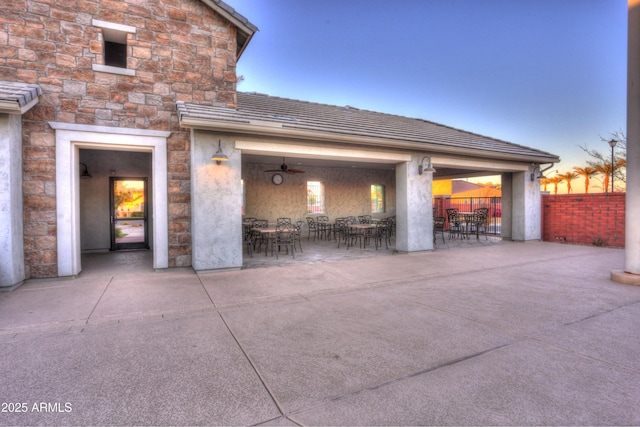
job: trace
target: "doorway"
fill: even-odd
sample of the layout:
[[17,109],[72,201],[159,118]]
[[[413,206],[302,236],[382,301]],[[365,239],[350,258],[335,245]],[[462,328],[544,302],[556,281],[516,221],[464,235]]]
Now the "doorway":
[[147,178],[132,178],[110,177],[110,221],[111,251],[134,249],[149,249],[148,227]]
[[[128,152],[145,152],[151,154],[151,169],[148,194],[149,198],[149,244],[153,250],[153,269],[169,268],[168,240],[167,187],[168,183],[167,164],[167,138],[171,135],[171,131],[162,131],[120,128],[110,128],[99,126],[70,124],[57,122],[48,122],[55,131],[56,145],[56,201],[58,276],[73,276],[82,272],[81,255],[82,249],[81,242],[87,234],[81,232],[81,205],[80,187],[92,182],[99,191],[108,191],[108,182],[105,176],[110,176],[111,165],[107,166],[100,162],[88,165],[94,179],[81,179],[80,150],[85,149],[98,151],[113,150]],[[105,233],[105,245],[99,244],[95,249],[109,249],[109,226],[92,228]],[[105,207],[98,212],[105,212],[105,223],[109,223],[108,196],[104,194]],[[104,182],[97,179],[99,175],[94,167],[103,169],[101,175]],[[115,176],[137,176],[135,172],[112,175]],[[89,225],[103,220],[92,217]]]

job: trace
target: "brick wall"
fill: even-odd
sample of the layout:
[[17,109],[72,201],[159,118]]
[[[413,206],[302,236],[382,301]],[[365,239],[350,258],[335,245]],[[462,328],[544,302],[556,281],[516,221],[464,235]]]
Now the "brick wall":
[[[0,80],[39,84],[44,91],[40,103],[23,116],[25,253],[27,277],[57,277],[56,229],[55,138],[48,121],[107,126],[172,131],[168,146],[169,264],[173,266],[191,265],[190,161],[189,132],[179,129],[175,108],[175,101],[220,105],[234,107],[236,103],[236,29],[199,0],[162,0],[151,2],[132,0],[29,0],[13,0],[4,3],[0,19]],[[92,19],[136,27],[137,33],[127,35],[127,68],[137,70],[134,77],[92,71],[92,64],[102,64],[102,30],[92,26]]]
[[557,241],[578,244],[593,245],[599,238],[605,246],[624,247],[625,243],[625,193],[616,193],[610,194],[601,193],[597,194],[555,195],[546,194],[542,196],[543,241]]

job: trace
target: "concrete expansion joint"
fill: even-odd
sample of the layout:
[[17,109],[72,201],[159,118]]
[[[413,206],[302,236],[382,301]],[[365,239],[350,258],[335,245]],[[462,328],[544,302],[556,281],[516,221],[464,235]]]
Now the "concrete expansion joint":
[[297,409],[289,414],[293,415],[306,412],[310,410],[325,406],[331,403],[344,400],[367,392],[374,391],[417,377],[436,371],[440,369],[450,367],[493,352],[521,341],[522,340],[518,339],[474,353],[470,354],[436,365],[395,378],[384,382],[359,389],[352,392],[337,396],[332,397],[315,405]]

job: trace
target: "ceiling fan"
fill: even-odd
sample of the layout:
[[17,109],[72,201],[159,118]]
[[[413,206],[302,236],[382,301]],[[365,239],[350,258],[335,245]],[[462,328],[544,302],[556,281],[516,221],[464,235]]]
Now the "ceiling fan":
[[281,166],[280,165],[280,169],[266,170],[263,172],[279,172],[283,173],[292,174],[304,173],[306,172],[301,170],[295,169],[290,169],[285,162],[285,160],[283,157],[283,162]]

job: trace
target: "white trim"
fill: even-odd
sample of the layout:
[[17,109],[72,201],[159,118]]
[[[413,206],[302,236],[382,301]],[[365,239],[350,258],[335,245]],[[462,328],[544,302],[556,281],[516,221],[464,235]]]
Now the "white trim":
[[98,64],[92,64],[92,70],[94,71],[107,73],[114,74],[129,76],[136,76],[136,70],[118,67]]
[[116,128],[49,122],[50,126],[56,130],[56,179],[58,276],[74,276],[81,272],[81,264],[79,194],[79,150],[83,148],[117,150],[146,151],[152,153],[153,193],[153,245],[154,269],[168,268],[168,216],[167,185],[168,181],[167,168],[167,138],[171,132]]
[[471,169],[471,170],[476,169],[484,172],[488,171],[495,172],[503,172],[507,171],[511,172],[522,171],[528,171],[530,167],[530,163],[515,162],[511,162],[503,160],[478,158],[466,158],[441,155],[431,155],[431,163],[436,169],[439,167],[449,167]]
[[66,130],[84,132],[107,133],[123,135],[158,137],[168,138],[172,133],[169,131],[165,131],[149,130],[129,128],[119,128],[104,126],[99,126],[80,124],[76,124],[60,122],[48,122],[52,129],[59,130]]
[[262,142],[248,141],[235,141],[235,148],[247,154],[281,154],[295,155],[302,158],[310,158],[321,157],[326,159],[381,163],[386,164],[393,163],[410,162],[412,158],[410,154],[406,154],[386,151],[379,151],[359,149],[345,149],[329,147],[322,147],[311,145],[304,145]]
[[95,19],[92,19],[92,24],[93,26],[112,30],[129,33],[137,33],[137,28],[132,26],[121,24],[114,23]]

